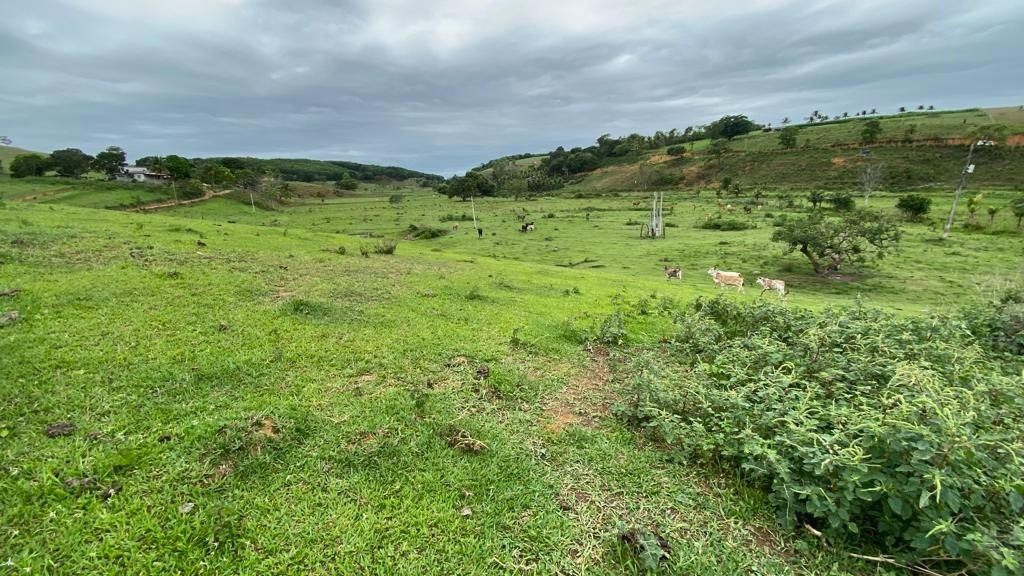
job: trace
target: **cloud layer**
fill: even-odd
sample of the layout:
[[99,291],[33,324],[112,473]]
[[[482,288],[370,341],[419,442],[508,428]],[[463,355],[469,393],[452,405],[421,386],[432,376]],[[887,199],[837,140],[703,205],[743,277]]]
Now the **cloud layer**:
[[755,0],[740,2],[560,0],[511,2],[378,0],[174,0],[42,0],[6,7],[0,19],[0,130],[22,147],[44,150],[72,146],[93,152],[113,143],[125,147],[132,158],[150,154],[292,156],[393,164],[445,174],[459,172],[499,155],[590,143],[599,133],[627,134],[703,124],[725,113],[745,113],[762,122],[802,117],[815,108],[829,114],[875,107],[884,112],[902,105],[930,104],[940,108],[1024,103],[1024,3],[1014,0],[956,3],[916,0],[815,1]]

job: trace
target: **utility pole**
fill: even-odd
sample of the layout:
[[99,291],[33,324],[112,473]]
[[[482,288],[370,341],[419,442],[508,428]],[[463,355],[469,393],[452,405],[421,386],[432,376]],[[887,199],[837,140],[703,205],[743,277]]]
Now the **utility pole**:
[[475,210],[475,203],[473,197],[471,197],[471,206],[474,225],[474,230],[478,232],[478,239],[481,237],[479,233],[479,227],[477,221]]
[[965,165],[962,171],[956,191],[953,200],[950,212],[943,230],[941,237],[942,241],[948,239],[954,220],[958,202],[967,179],[968,175],[974,172],[974,166],[971,162],[974,150],[977,145],[989,146],[993,145],[992,140],[978,140],[973,142],[970,147]]

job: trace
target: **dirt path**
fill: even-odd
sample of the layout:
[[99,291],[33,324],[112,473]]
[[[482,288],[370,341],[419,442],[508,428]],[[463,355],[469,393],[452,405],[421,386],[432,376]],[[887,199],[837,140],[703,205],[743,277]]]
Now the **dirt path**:
[[593,348],[588,351],[590,362],[585,371],[569,381],[561,392],[543,401],[547,423],[546,427],[549,431],[559,432],[572,425],[581,425],[587,427],[594,427],[600,419],[608,414],[610,406],[614,399],[614,393],[608,389],[612,374],[609,364],[608,351],[602,348]]
[[205,201],[217,196],[221,196],[231,192],[234,190],[229,190],[217,192],[211,190],[207,190],[202,197],[184,200],[175,200],[163,201],[141,205],[131,208],[125,210],[128,212],[142,212],[171,207],[191,204]]

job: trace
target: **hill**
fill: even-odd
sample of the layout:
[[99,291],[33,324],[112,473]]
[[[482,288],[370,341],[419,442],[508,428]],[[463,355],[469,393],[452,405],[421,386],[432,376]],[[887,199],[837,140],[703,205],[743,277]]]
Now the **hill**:
[[349,177],[360,181],[421,179],[426,182],[442,182],[444,177],[394,166],[383,166],[344,161],[291,158],[264,159],[248,157],[212,157],[192,159],[196,164],[215,162],[234,170],[249,169],[259,173],[277,173],[285,180],[305,182],[334,181]]
[[24,154],[31,154],[33,153],[47,156],[47,153],[41,153],[23,149],[17,147],[0,145],[0,162],[2,162],[2,173],[9,173],[9,167],[10,163],[16,156]]
[[[688,188],[714,186],[726,176],[742,186],[805,188],[846,188],[858,186],[858,168],[865,163],[878,162],[886,164],[882,187],[893,191],[955,184],[962,168],[968,145],[981,132],[994,132],[1005,138],[998,147],[979,149],[975,157],[978,170],[970,179],[978,185],[1024,188],[1024,112],[1018,107],[910,112],[893,115],[842,118],[791,126],[795,136],[795,147],[782,147],[779,130],[757,129],[727,141],[718,152],[711,147],[712,139],[705,137],[707,126],[646,136],[634,135],[613,139],[603,136],[592,147],[555,150],[545,155],[520,155],[483,163],[477,170],[493,179],[499,174],[514,173],[529,179],[541,174],[562,179],[569,193],[594,193],[655,188]],[[862,132],[869,121],[877,121],[880,129],[875,142],[862,144]]]

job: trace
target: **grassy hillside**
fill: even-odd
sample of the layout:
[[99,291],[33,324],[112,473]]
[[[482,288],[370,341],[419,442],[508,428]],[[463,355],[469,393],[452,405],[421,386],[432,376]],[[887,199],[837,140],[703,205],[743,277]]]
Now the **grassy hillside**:
[[[997,148],[979,150],[975,162],[979,169],[971,179],[981,185],[1024,188],[1024,113],[1016,107],[951,111],[911,112],[896,115],[841,119],[797,126],[797,148],[785,149],[779,144],[779,133],[755,131],[729,141],[729,151],[720,162],[708,150],[710,139],[697,140],[683,144],[687,153],[683,158],[667,155],[668,146],[625,156],[604,158],[599,169],[568,177],[568,191],[585,193],[634,190],[650,187],[641,173],[641,166],[652,166],[667,180],[683,187],[703,186],[716,183],[726,176],[746,185],[807,188],[854,188],[858,187],[857,170],[863,162],[884,162],[887,166],[882,188],[893,191],[930,187],[947,187],[955,183],[963,166],[968,144],[979,129],[997,124],[1003,126],[1007,139]],[[861,131],[868,120],[879,120],[882,130],[877,142],[869,145],[870,156],[862,156]],[[514,162],[512,168],[522,170],[538,166],[544,157],[536,156]],[[487,168],[481,171],[489,176],[494,170]]]
[[[655,242],[636,237],[648,200],[641,194],[588,198],[482,199],[475,206],[485,237],[472,233],[469,204],[414,190],[392,204],[388,188],[342,198],[310,199],[268,212],[223,197],[157,214],[133,214],[65,206],[66,196],[30,198],[25,190],[7,192],[0,213],[0,290],[19,288],[20,294],[0,299],[0,311],[17,310],[20,319],[0,328],[0,447],[4,462],[0,484],[4,517],[0,548],[16,569],[59,574],[166,572],[396,574],[508,573],[643,574],[645,557],[630,546],[640,535],[659,534],[672,554],[660,562],[660,574],[871,574],[876,569],[807,534],[780,529],[766,494],[737,475],[676,456],[611,414],[635,372],[619,354],[677,339],[666,316],[649,312],[656,307],[687,309],[692,298],[720,293],[704,272],[710,265],[783,278],[790,284],[789,307],[817,309],[857,301],[907,315],[973,300],[983,290],[1024,277],[1024,237],[1004,209],[990,226],[968,233],[961,218],[950,242],[938,244],[936,221],[907,225],[903,249],[877,265],[852,269],[840,280],[817,279],[799,256],[785,256],[768,239],[778,216],[807,210],[791,192],[770,195],[763,210],[721,215],[710,194],[670,191],[669,237]],[[580,344],[580,333],[619,334],[609,312],[630,309],[626,349]],[[722,233],[696,227],[709,216],[741,219],[754,228]],[[450,231],[434,240],[405,240],[410,223]],[[1005,205],[1011,194],[990,189],[983,205]],[[873,197],[873,210],[891,213],[894,196]],[[525,211],[538,230],[522,234],[515,214]],[[372,254],[374,245],[397,239],[395,255]],[[666,281],[663,265],[681,265],[683,281]],[[730,301],[754,303],[759,293],[753,285]],[[67,436],[46,434],[62,421],[76,426]],[[948,194],[933,194],[935,216],[948,206]],[[79,188],[76,199],[103,193]]]
[[[5,174],[9,173],[9,169],[10,163],[16,156],[24,154],[37,153],[32,151],[19,148],[12,146],[8,146],[0,145],[0,162],[2,162],[2,169],[0,172]],[[38,153],[45,156],[47,154]]]

